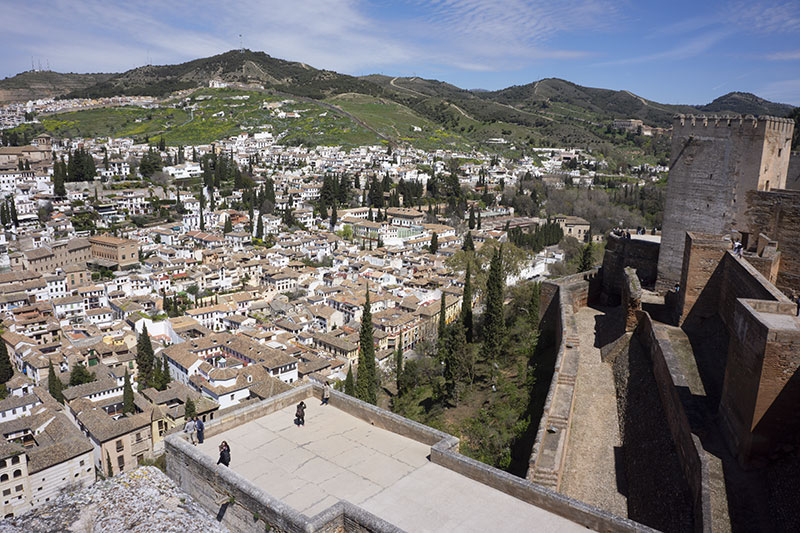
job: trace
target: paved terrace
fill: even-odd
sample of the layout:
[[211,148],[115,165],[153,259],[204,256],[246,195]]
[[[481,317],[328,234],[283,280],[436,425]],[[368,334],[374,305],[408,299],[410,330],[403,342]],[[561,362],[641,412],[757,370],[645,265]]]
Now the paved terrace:
[[231,448],[231,468],[259,488],[311,518],[340,500],[346,500],[407,531],[479,532],[498,531],[586,531],[585,527],[428,461],[430,446],[376,427],[331,406],[320,406],[318,400],[309,397],[305,427],[298,427],[293,424],[295,406],[285,408],[209,438],[199,447],[202,452],[217,459],[219,442],[226,440]]

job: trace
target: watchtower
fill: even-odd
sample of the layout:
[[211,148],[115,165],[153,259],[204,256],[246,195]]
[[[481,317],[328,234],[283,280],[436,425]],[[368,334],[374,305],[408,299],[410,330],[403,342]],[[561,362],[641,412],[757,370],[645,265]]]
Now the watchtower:
[[734,117],[675,115],[673,123],[670,170],[659,259],[657,289],[669,289],[680,280],[686,231],[728,235],[733,230],[747,232],[746,193],[751,190],[783,189],[786,184],[794,122],[789,119],[765,116],[757,118],[751,115]]

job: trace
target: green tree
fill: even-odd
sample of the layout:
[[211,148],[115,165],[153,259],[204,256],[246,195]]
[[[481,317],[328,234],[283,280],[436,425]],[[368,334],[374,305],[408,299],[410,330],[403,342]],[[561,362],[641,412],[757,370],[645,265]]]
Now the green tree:
[[396,379],[397,391],[398,397],[401,393],[401,386],[403,367],[403,336],[401,331],[400,333],[397,348],[395,352],[395,361]]
[[13,377],[14,371],[8,352],[6,343],[0,337],[0,384],[4,384]]
[[471,277],[471,263],[467,263],[467,268],[465,276],[465,281],[462,299],[462,303],[460,315],[460,319],[464,326],[466,341],[471,343],[473,338],[473,319],[472,300]]
[[106,453],[107,473],[108,478],[113,477],[113,467],[110,456],[110,455],[107,449]]
[[440,353],[446,341],[446,296],[443,291],[441,294],[440,306],[440,310],[438,319],[437,336],[437,344],[438,350]]
[[196,416],[196,409],[194,401],[188,396],[185,403],[185,421]]
[[263,220],[263,219],[260,213],[259,213],[257,225],[256,235],[256,239],[259,240],[263,240],[264,235]]
[[431,254],[435,254],[437,252],[438,248],[438,236],[437,232],[433,232],[431,238],[429,248],[429,250]]
[[504,295],[504,280],[502,260],[502,244],[496,248],[490,264],[489,272],[486,289],[486,304],[484,318],[484,329],[483,352],[486,359],[492,366],[493,375],[495,371],[494,366],[498,359],[504,342],[505,328],[503,303]]
[[61,160],[54,163],[53,181],[54,183],[54,195],[57,197],[62,197],[66,196],[65,182],[66,178],[66,166],[62,156]]
[[226,219],[224,226],[224,230],[223,231],[225,234],[230,233],[233,231],[232,225],[232,221],[230,216],[229,215]]
[[163,366],[161,374],[161,381],[160,386],[157,388],[162,391],[167,389],[169,384],[172,380],[170,372],[169,367],[168,361],[166,356],[162,357]]
[[337,212],[336,203],[334,202],[331,213],[330,222],[330,226],[331,230],[333,230],[338,221],[338,217]]
[[371,317],[370,301],[369,296],[369,287],[366,290],[366,298],[362,314],[359,342],[359,353],[358,376],[356,383],[356,397],[361,400],[374,405],[377,403],[377,376],[374,345],[373,328]]
[[344,384],[344,392],[350,396],[355,396],[355,386],[352,369],[352,365],[349,365],[348,370]]
[[94,373],[89,372],[87,368],[81,363],[77,363],[73,366],[70,378],[69,386],[74,386],[95,381],[95,377]]
[[583,248],[581,252],[578,269],[579,272],[585,272],[593,268],[593,247],[592,243],[587,243]]
[[52,362],[51,360],[49,364],[48,375],[48,390],[52,397],[62,404],[64,403],[63,390],[63,384],[58,377],[53,366]]
[[152,385],[154,357],[154,353],[146,325],[143,325],[143,329],[138,338],[136,359],[138,368],[138,383],[139,391]]
[[126,368],[124,376],[123,399],[123,414],[135,413],[134,396],[129,374]]
[[468,226],[470,230],[471,230],[475,229],[476,225],[476,217],[475,213],[474,204],[470,209],[468,222]]
[[538,329],[539,323],[539,312],[541,287],[541,283],[536,282],[532,284],[532,290],[531,297],[528,308],[529,320],[533,328]]
[[462,248],[462,250],[469,252],[471,251],[474,252],[475,250],[473,239],[471,235],[471,232],[467,232],[466,236],[465,236]]

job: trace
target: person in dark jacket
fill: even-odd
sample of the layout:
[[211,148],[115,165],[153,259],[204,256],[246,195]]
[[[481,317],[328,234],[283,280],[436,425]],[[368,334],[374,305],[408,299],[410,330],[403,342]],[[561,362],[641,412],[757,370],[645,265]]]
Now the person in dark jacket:
[[202,444],[204,440],[204,423],[199,417],[195,417],[195,424],[197,436],[198,444]]
[[296,413],[296,424],[299,426],[304,426],[305,411],[306,405],[302,400],[297,406]]
[[224,441],[219,445],[220,455],[217,464],[222,464],[227,467],[230,465],[231,456],[230,455],[230,449],[226,441]]

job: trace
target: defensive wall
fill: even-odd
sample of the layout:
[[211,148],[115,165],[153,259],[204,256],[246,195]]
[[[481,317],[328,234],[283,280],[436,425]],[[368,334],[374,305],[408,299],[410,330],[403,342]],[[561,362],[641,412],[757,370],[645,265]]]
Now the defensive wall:
[[777,287],[787,295],[791,296],[795,292],[800,296],[800,190],[774,190],[769,192],[759,191],[751,191],[747,193],[749,228],[752,235],[764,234],[776,242],[780,257],[778,262],[777,277],[774,282]]
[[677,115],[673,121],[670,169],[658,270],[658,288],[664,290],[670,289],[680,278],[685,231],[696,231],[715,234],[728,234],[733,230],[747,230],[746,193],[751,190],[781,189],[785,187],[790,157],[790,147],[794,123],[791,119],[771,117],[713,117]]
[[635,238],[626,239],[612,234],[608,236],[602,266],[602,293],[601,304],[612,306],[619,305],[621,293],[624,287],[623,270],[627,267],[633,267],[643,286],[650,287],[655,286],[657,275],[657,265],[659,253],[659,243]]
[[800,152],[792,152],[790,158],[785,188],[792,190],[800,190]]
[[578,348],[579,339],[573,314],[596,299],[599,292],[599,278],[595,270],[541,283],[540,308],[544,310],[540,324],[540,342],[555,346],[556,352],[553,372],[533,446],[526,479],[556,490],[560,487],[566,455],[574,398],[579,355]]
[[[312,517],[299,513],[281,501],[269,495],[232,470],[215,464],[213,459],[189,444],[183,434],[174,434],[166,439],[167,473],[180,487],[208,509],[216,513],[224,525],[237,532],[263,532],[266,526],[277,532],[400,532],[397,527],[345,501],[341,501]],[[635,522],[615,516],[531,482],[504,472],[458,453],[458,439],[333,390],[329,405],[374,425],[431,446],[430,461],[461,475],[489,486],[523,501],[564,517],[593,530],[607,532],[653,531]],[[321,398],[321,387],[315,384],[306,384],[211,422],[206,427],[206,436],[210,437],[312,397]]]

